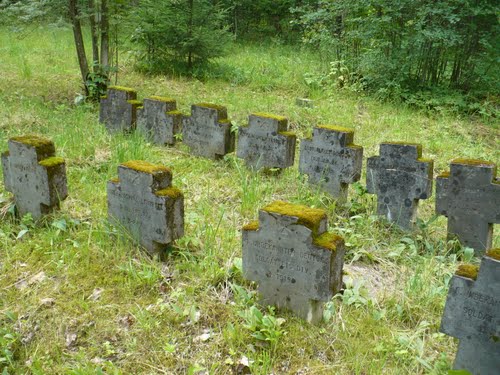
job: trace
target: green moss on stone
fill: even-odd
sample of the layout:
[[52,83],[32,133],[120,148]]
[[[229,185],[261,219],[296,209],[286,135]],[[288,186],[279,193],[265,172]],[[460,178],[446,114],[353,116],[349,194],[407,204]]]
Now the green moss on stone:
[[218,123],[219,122],[221,124],[229,124],[230,122],[230,120],[226,118],[224,119],[219,119]]
[[181,190],[175,187],[170,187],[160,190],[156,191],[155,194],[156,195],[161,197],[165,197],[165,196],[170,198],[175,199],[182,197],[183,197],[183,192],[182,194]]
[[318,125],[317,128],[329,130],[339,132],[350,133],[354,133],[354,130],[352,129],[334,125]]
[[150,174],[163,173],[167,173],[171,174],[171,172],[169,168],[163,166],[150,163],[145,161],[139,160],[132,160],[134,161],[129,161],[121,164],[122,166],[138,171]]
[[450,176],[450,171],[446,171],[444,172],[443,172],[436,177],[438,178],[449,178]]
[[167,112],[167,115],[174,116],[183,116],[183,113],[181,111],[177,110],[175,110]]
[[303,205],[293,204],[287,202],[279,201],[275,201],[262,209],[262,210],[270,213],[274,213],[287,216],[298,217],[298,224],[304,225],[308,228],[313,232],[313,236],[317,234],[320,225],[322,220],[324,220],[327,216],[325,211],[320,209],[311,208]]
[[476,166],[495,166],[495,163],[487,161],[476,159],[471,159],[459,158],[451,161],[451,164],[458,164]]
[[61,157],[49,157],[51,158],[47,158],[39,162],[39,165],[49,168],[60,165],[65,163],[65,160]]
[[296,137],[296,133],[290,131],[286,131],[284,132],[280,132],[279,134],[286,137],[291,137],[295,138]]
[[486,252],[486,254],[487,256],[496,260],[500,261],[500,248],[495,248],[497,249],[491,249]]
[[342,243],[343,243],[343,238],[332,233],[325,232],[313,240],[313,244],[319,247],[325,248],[330,250],[332,251],[336,251],[338,245]]
[[119,178],[117,177],[115,178],[113,178],[109,180],[110,182],[115,183],[115,184],[120,182]]
[[176,100],[172,98],[165,97],[159,96],[154,95],[147,98],[148,99],[150,99],[167,103],[176,103]]
[[462,264],[464,265],[460,265],[455,273],[455,275],[465,277],[471,279],[476,280],[478,275],[479,270],[479,266],[470,264]]
[[133,89],[128,87],[120,86],[116,85],[118,86],[108,86],[108,90],[112,90],[125,91],[131,93],[136,93],[136,90]]
[[128,100],[127,102],[132,105],[136,107],[136,108],[143,105],[143,103],[139,100],[135,100],[136,99],[132,100]]
[[284,123],[285,125],[288,123],[288,119],[286,117],[264,112],[255,112],[257,113],[252,113],[253,116],[261,117],[271,119],[279,122],[280,123]]
[[36,148],[37,153],[48,154],[55,154],[55,148],[53,142],[50,140],[39,136],[33,135],[28,135],[26,136],[21,136],[10,138],[10,141],[21,143]]
[[219,118],[219,122],[222,122],[222,120],[227,119],[227,111],[226,107],[219,105],[211,103],[201,102],[203,103],[199,103],[195,104],[195,106],[213,109],[217,110]]
[[258,220],[254,220],[250,222],[242,227],[242,230],[247,231],[255,231],[259,229],[259,222]]

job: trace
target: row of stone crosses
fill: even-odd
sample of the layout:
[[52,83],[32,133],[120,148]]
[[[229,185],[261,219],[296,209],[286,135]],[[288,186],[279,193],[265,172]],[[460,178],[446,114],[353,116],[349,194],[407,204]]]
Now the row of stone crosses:
[[[474,374],[497,374],[500,364],[500,249],[490,249],[493,224],[499,221],[499,193],[494,164],[482,161],[454,160],[450,173],[438,177],[438,207],[460,231],[451,231],[465,244],[474,247],[477,255],[484,254],[480,268],[463,264],[452,279],[440,330],[461,340],[454,367],[468,370]],[[242,227],[243,277],[257,282],[263,303],[288,309],[309,322],[316,323],[322,320],[323,305],[341,290],[343,262],[345,252],[344,239],[328,231],[326,211],[278,201],[260,209],[258,219]],[[143,161],[129,161],[118,166],[118,177],[109,181],[107,188],[108,215],[111,222],[124,229],[140,244],[152,253],[161,252],[184,233],[184,198],[182,192],[172,185],[172,173],[168,168]],[[53,141],[37,136],[22,136],[9,139],[9,151],[1,155],[5,188],[13,193],[17,211],[20,216],[30,212],[36,220],[56,207],[67,195],[65,161],[56,155]],[[379,156],[368,159],[367,183],[369,191],[378,193],[379,213],[404,228],[409,228],[419,199],[430,196],[432,183],[432,161],[421,159],[421,147],[415,144],[383,143]],[[301,160],[306,159],[310,168],[322,177],[310,182],[321,184],[329,191],[328,182],[338,186],[336,197],[345,198],[347,182],[341,182],[343,173],[360,175],[362,148],[353,144],[353,131],[346,129],[325,126],[315,128],[312,140],[302,140]],[[172,104],[172,100],[156,97],[145,99],[142,110],[133,99],[116,100],[117,96],[127,98],[133,90],[122,88],[110,88],[107,97],[102,100],[100,118],[110,130],[124,129],[124,118],[134,122],[137,115],[137,127],[162,128],[159,114],[164,112],[163,102]],[[239,130],[238,149],[243,148],[240,137],[247,131],[247,153],[252,150],[254,163],[279,159],[284,142],[266,141],[284,133],[284,137],[292,139],[295,148],[295,137],[286,131],[286,118],[257,114],[250,117],[251,126]],[[181,116],[183,141],[190,132],[200,134],[198,146],[188,143],[192,150],[203,150],[216,139],[227,142],[226,136],[217,136],[218,129],[230,125],[224,107],[207,104],[193,105],[191,117]],[[146,125],[140,120],[149,107],[148,100],[163,108],[151,118],[153,125]],[[253,167],[281,167],[274,165],[249,163]],[[227,137],[234,142],[234,137],[228,128]],[[302,167],[301,172],[314,176]],[[359,170],[353,169],[359,162]]]

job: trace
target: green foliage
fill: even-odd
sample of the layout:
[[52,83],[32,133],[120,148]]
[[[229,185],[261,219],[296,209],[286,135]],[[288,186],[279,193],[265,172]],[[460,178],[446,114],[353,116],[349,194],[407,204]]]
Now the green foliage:
[[141,69],[148,72],[159,72],[166,71],[173,62],[186,67],[189,73],[195,64],[205,63],[210,59],[224,54],[230,36],[223,24],[224,12],[221,8],[206,0],[173,0],[163,1],[145,0],[132,16],[131,21],[136,27],[131,39],[134,45],[138,64]]

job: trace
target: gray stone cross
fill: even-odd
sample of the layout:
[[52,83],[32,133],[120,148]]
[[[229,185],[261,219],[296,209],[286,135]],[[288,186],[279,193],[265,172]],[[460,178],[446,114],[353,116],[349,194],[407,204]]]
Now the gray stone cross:
[[254,113],[249,116],[249,122],[248,126],[239,127],[238,138],[237,157],[244,159],[248,166],[257,170],[263,168],[286,168],[292,166],[294,162],[296,139],[295,133],[288,132],[288,121],[285,117],[272,115],[265,113]]
[[183,137],[183,143],[190,147],[191,154],[212,159],[219,159],[228,153],[233,152],[235,147],[235,137],[233,132],[231,132],[231,123],[227,117],[227,111],[225,107],[208,103],[200,103],[191,106],[191,116],[183,118],[183,127],[182,131]]
[[500,223],[500,180],[496,178],[496,165],[487,161],[463,159],[456,159],[451,162],[450,171],[440,175],[436,180],[436,213],[448,216],[448,236],[457,236],[461,243],[474,249],[476,255],[481,255],[485,250],[490,248],[492,244],[493,224]]
[[432,193],[433,160],[422,158],[422,145],[411,143],[385,142],[380,145],[380,155],[368,158],[367,163],[367,175],[366,179],[368,193],[377,194],[377,213],[404,229],[411,229],[416,218],[418,203],[419,199],[428,199]]
[[341,289],[343,261],[345,251],[344,240],[340,237],[327,232],[327,217],[324,210],[277,201],[259,210],[259,220],[246,225],[242,231],[243,274],[246,279],[258,282],[262,303],[292,310],[295,314],[311,323],[319,323],[322,319],[324,301],[328,301]]
[[118,170],[118,178],[109,181],[107,187],[108,216],[111,221],[127,230],[135,240],[150,252],[160,254],[176,239],[183,236],[184,226],[184,204],[182,191],[172,186],[172,174],[168,168],[143,161],[130,161],[119,165]]
[[159,145],[173,145],[176,140],[175,136],[181,131],[182,121],[182,113],[176,110],[176,100],[158,96],[152,96],[143,100],[143,107],[137,108],[137,130],[143,134],[152,142]]
[[500,371],[500,249],[496,249],[482,258],[479,272],[470,265],[461,266],[451,280],[440,328],[441,332],[459,339],[460,341],[453,368],[467,370],[475,375],[498,375]]
[[354,130],[328,125],[323,125],[314,128],[312,138],[302,140],[300,147],[299,172],[309,175],[309,181],[314,184],[318,184],[321,188],[336,198],[345,201],[347,197],[348,189],[348,185],[359,180],[361,176],[363,147],[353,144],[354,138]]
[[130,88],[118,86],[109,86],[107,90],[107,95],[101,98],[100,105],[99,122],[104,123],[109,133],[124,132],[129,132],[135,129],[136,123],[136,116],[137,108],[143,104],[140,101],[136,100],[137,96],[136,91]]
[[38,136],[20,136],[9,139],[8,143],[9,151],[2,154],[2,164],[5,189],[13,193],[17,211],[21,217],[30,212],[34,219],[38,219],[44,215],[59,207],[59,203],[67,197],[67,190],[65,164],[64,159],[55,156],[55,148],[52,141]]

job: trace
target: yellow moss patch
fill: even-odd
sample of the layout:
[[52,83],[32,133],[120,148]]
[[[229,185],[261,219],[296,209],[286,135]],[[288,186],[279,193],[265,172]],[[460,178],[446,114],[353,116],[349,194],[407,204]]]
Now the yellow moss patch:
[[279,134],[284,136],[287,137],[294,137],[295,139],[296,135],[294,132],[287,131],[285,132],[280,132]]
[[485,253],[489,257],[500,261],[500,248],[495,248],[497,249],[491,249]]
[[47,158],[39,162],[39,165],[43,166],[48,168],[60,165],[65,163],[65,161],[63,158],[59,157],[49,157],[51,158]]
[[101,99],[107,99],[107,95],[104,95],[99,98]]
[[312,208],[303,205],[293,204],[287,202],[279,201],[275,201],[262,209],[262,210],[270,213],[274,213],[282,215],[290,216],[298,218],[298,224],[304,225],[312,231],[314,236],[316,234],[319,228],[321,221],[327,217],[326,213],[324,210]]
[[218,123],[219,122],[221,124],[229,124],[230,122],[230,120],[226,118],[227,119],[219,119]]
[[9,140],[20,143],[30,146],[35,147],[38,153],[49,154],[55,153],[55,148],[53,142],[50,140],[39,136],[33,135],[29,135],[23,136],[14,137]]
[[151,96],[147,98],[150,99],[167,103],[176,103],[176,100],[172,98],[165,97],[159,96],[153,95],[155,96]]
[[363,149],[363,147],[359,145],[353,144],[349,144],[346,146],[352,149]]
[[132,105],[138,107],[138,106],[142,106],[143,103],[141,101],[137,100],[128,100],[127,102]]
[[462,264],[464,265],[460,265],[455,273],[455,275],[465,277],[471,279],[476,280],[479,270],[479,266],[470,264]]
[[113,178],[108,181],[114,183],[115,183],[115,184],[120,182],[119,178]]
[[138,171],[150,174],[163,173],[167,173],[171,174],[171,172],[169,168],[163,166],[150,163],[145,161],[139,160],[132,160],[134,161],[129,161],[121,164],[122,166]]
[[458,164],[476,166],[494,166],[496,165],[492,162],[476,159],[471,159],[459,158],[451,161],[451,164]]
[[264,112],[255,112],[257,113],[252,113],[253,116],[261,117],[275,120],[282,124],[284,123],[285,125],[288,123],[288,119],[286,117],[272,114]]
[[174,116],[183,116],[183,113],[181,111],[177,110],[175,110],[167,112],[167,115]]
[[242,227],[242,230],[247,231],[255,231],[259,229],[259,222],[258,220],[254,220],[250,222]]
[[183,194],[180,189],[179,189],[175,187],[170,187],[155,192],[155,195],[162,197],[166,196],[170,198],[175,199],[182,197],[183,197]]
[[136,93],[136,90],[133,89],[128,87],[120,86],[108,86],[108,90],[112,90],[125,91],[131,93]]
[[450,176],[450,171],[445,171],[447,172],[444,172],[437,176],[437,178],[449,178]]
[[342,243],[343,243],[343,238],[332,233],[331,233],[326,232],[321,235],[317,237],[313,240],[313,244],[319,247],[326,248],[332,251],[336,251],[338,245]]
[[317,128],[330,130],[332,131],[350,133],[354,133],[354,129],[347,128],[339,126],[331,125],[318,125]]

